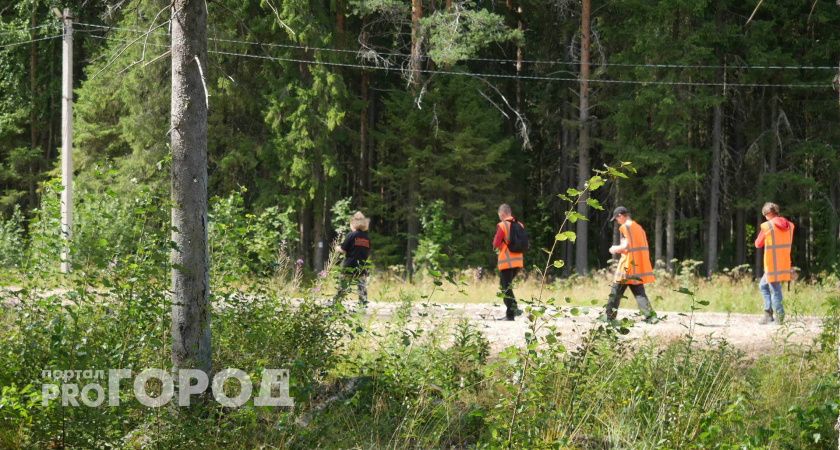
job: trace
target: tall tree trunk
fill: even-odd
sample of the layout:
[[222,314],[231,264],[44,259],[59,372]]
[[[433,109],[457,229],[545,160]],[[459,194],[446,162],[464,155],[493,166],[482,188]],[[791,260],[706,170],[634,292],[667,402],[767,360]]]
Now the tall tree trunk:
[[[410,281],[414,274],[413,254],[417,244],[419,229],[419,218],[417,212],[419,185],[418,162],[413,158],[409,158],[408,167],[409,171],[408,182],[408,193],[407,210],[406,273]],[[423,15],[423,7],[422,0],[412,0],[411,35],[410,76],[410,84],[414,96],[420,95],[422,84],[422,49],[421,22]],[[419,150],[421,142],[415,142],[414,149]]]
[[[590,175],[590,158],[589,149],[590,145],[589,110],[589,85],[590,63],[590,26],[591,4],[590,0],[582,0],[581,19],[581,52],[580,75],[579,122],[578,175],[578,189],[583,190],[584,186]],[[588,220],[578,220],[576,228],[576,269],[578,274],[585,276],[588,272]],[[584,216],[588,216],[588,207],[585,195],[577,207],[577,212]]]
[[356,176],[357,180],[357,201],[362,197],[368,188],[368,169],[369,165],[368,158],[368,135],[369,119],[368,115],[369,111],[369,72],[363,71],[361,75],[361,92],[362,108],[360,114],[359,145],[359,149],[358,168]]
[[313,235],[314,246],[313,253],[313,266],[315,271],[319,272],[324,269],[325,255],[325,220],[327,211],[326,202],[326,187],[325,185],[323,171],[317,171],[317,180],[318,186],[313,204],[315,204],[314,210]]
[[657,202],[656,207],[654,232],[655,236],[654,243],[655,246],[654,251],[654,267],[660,267],[662,262],[663,254],[663,217],[661,205],[661,202]]
[[[771,98],[771,123],[772,137],[769,148],[769,173],[775,174],[777,169],[777,157],[779,150],[780,133],[779,129],[778,100],[775,96]],[[771,194],[775,195],[776,191]]]
[[338,36],[339,45],[343,45],[344,38],[344,34],[346,30],[346,11],[345,0],[335,0],[336,14],[336,29]]
[[675,221],[676,199],[676,186],[672,183],[669,184],[668,193],[666,219],[666,265],[669,272],[673,274],[675,269],[673,263],[675,256]]
[[312,245],[313,201],[307,197],[301,207],[299,216],[300,236],[300,244],[299,253],[308,267],[314,267],[312,263],[312,258],[310,257]]
[[202,73],[207,67],[206,4],[200,0],[175,0],[172,7],[171,56],[172,71],[171,80],[171,199],[172,239],[177,248],[171,254],[172,266],[171,273],[173,294],[172,317],[172,363],[177,368],[195,368],[209,373],[212,367],[211,356],[210,312],[208,303],[209,283],[207,233],[207,98]]
[[719,204],[720,198],[721,170],[721,158],[723,143],[723,139],[722,124],[723,120],[722,105],[718,104],[714,106],[713,119],[713,137],[711,171],[711,181],[709,201],[708,224],[708,232],[707,241],[708,249],[706,267],[707,271],[706,276],[711,277],[713,273],[717,271],[718,255]]
[[746,263],[746,229],[745,210],[739,206],[735,212],[735,233],[736,265],[742,265]]
[[[38,136],[37,111],[38,107],[37,103],[37,43],[33,42],[30,45],[29,75],[30,87],[30,148],[34,151],[38,146]],[[30,171],[32,172],[29,177],[29,207],[34,208],[37,204],[37,196],[36,189],[37,185],[35,173],[40,172],[40,162],[35,162],[35,167],[32,167],[33,163],[30,163]],[[37,14],[36,13],[38,5],[36,0],[31,7],[30,28],[30,40],[36,39]]]
[[[515,68],[517,77],[515,81],[516,109],[521,112],[523,107],[523,99],[521,78],[518,78],[522,71],[524,59],[524,49],[522,43],[518,41],[516,49],[516,64]],[[524,28],[523,11],[521,0],[515,4],[513,0],[507,0],[506,3],[507,7],[511,13],[513,13],[516,19],[516,29],[523,33]]]
[[[38,127],[36,123],[37,119],[37,106],[36,102],[37,88],[37,43],[34,42],[30,44],[29,76],[31,101],[30,106],[30,143],[32,149],[38,148]],[[37,0],[32,5],[30,21],[30,26],[32,29],[30,32],[30,40],[36,39],[37,15],[36,16],[37,6]]]

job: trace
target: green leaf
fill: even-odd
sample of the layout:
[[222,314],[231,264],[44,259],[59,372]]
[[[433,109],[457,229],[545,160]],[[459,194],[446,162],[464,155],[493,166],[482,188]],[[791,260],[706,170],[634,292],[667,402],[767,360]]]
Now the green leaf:
[[678,289],[674,291],[683,294],[692,296],[696,294],[695,293],[687,288],[685,287],[681,287]]
[[559,269],[563,267],[564,267],[565,263],[563,260],[556,260],[552,263],[554,267]]
[[567,219],[572,223],[576,223],[578,220],[582,220],[587,221],[588,219],[583,215],[574,211],[567,211],[565,214]]
[[589,179],[588,184],[587,184],[590,191],[594,191],[601,187],[605,184],[605,180],[599,175],[594,175]]
[[573,231],[564,231],[566,232],[561,232],[556,234],[555,239],[557,241],[564,241],[569,240],[573,242],[575,242],[576,238],[576,233]]
[[567,190],[567,194],[572,197],[575,197],[581,195],[582,192],[574,188],[568,188]]
[[586,203],[591,207],[597,210],[599,210],[603,211],[604,209],[603,207],[597,199],[593,198],[589,197],[591,198],[587,198]]

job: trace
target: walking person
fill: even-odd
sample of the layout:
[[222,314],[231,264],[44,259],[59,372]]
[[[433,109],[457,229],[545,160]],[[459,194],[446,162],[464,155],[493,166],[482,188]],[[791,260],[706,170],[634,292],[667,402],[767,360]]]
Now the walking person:
[[498,209],[498,216],[500,221],[497,225],[493,246],[498,252],[497,261],[497,267],[499,271],[500,287],[506,309],[505,319],[512,322],[515,317],[522,314],[522,310],[518,308],[515,296],[512,288],[513,280],[524,266],[524,254],[528,246],[528,239],[524,229],[524,225],[513,217],[511,207],[507,204],[501,204]]
[[655,323],[656,315],[646,294],[644,285],[655,281],[646,234],[642,226],[632,219],[630,213],[626,207],[620,206],[614,210],[611,220],[618,223],[621,236],[620,244],[610,247],[609,253],[621,255],[615,274],[611,291],[606,310],[606,319],[615,321],[621,299],[629,286],[637,302],[640,312],[648,323]]
[[[759,283],[759,288],[763,298],[765,315],[759,323],[766,324],[774,322],[783,324],[785,316],[783,301],[782,281],[792,281],[794,271],[792,270],[791,252],[795,225],[780,215],[778,204],[767,202],[762,209],[762,214],[766,221],[760,225],[760,231],[755,241],[755,247],[764,249],[763,261],[764,273]],[[776,316],[774,321],[774,309]]]
[[346,237],[342,243],[336,247],[336,251],[345,254],[345,258],[342,264],[342,274],[339,284],[339,288],[334,300],[341,301],[349,292],[353,284],[357,284],[360,306],[365,307],[368,301],[367,294],[368,259],[371,247],[371,242],[368,232],[370,219],[365,217],[362,212],[358,211],[351,217],[350,224],[351,231]]

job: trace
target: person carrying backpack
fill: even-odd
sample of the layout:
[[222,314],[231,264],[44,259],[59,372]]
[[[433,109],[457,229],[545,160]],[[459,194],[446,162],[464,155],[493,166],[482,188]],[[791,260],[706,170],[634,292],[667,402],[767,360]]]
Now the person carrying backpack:
[[524,253],[528,248],[528,238],[523,224],[513,217],[511,207],[507,204],[501,204],[498,210],[498,216],[501,221],[497,224],[493,247],[498,251],[497,262],[497,267],[499,271],[500,286],[506,308],[505,320],[513,321],[515,317],[522,314],[522,310],[518,308],[512,285],[514,279],[518,273],[524,266]]

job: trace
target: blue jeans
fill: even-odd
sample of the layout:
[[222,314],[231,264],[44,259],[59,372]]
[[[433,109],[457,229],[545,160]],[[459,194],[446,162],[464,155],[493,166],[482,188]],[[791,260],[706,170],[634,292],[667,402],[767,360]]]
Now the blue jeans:
[[764,310],[767,311],[774,310],[778,313],[784,313],[784,309],[782,304],[783,298],[781,282],[775,282],[771,283],[767,281],[767,276],[766,274],[760,279],[759,286],[764,302]]

